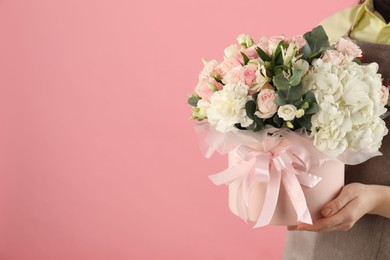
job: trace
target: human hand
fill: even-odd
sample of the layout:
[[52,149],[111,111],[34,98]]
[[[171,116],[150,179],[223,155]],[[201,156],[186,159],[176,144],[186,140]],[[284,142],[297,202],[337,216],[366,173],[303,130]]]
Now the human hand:
[[325,217],[314,221],[312,225],[300,223],[296,226],[292,226],[288,227],[288,230],[313,231],[317,232],[342,231],[351,229],[356,222],[364,215],[373,212],[379,202],[378,196],[374,189],[374,186],[357,183],[352,183],[343,187],[343,188],[337,198],[329,202],[321,209],[321,214]]

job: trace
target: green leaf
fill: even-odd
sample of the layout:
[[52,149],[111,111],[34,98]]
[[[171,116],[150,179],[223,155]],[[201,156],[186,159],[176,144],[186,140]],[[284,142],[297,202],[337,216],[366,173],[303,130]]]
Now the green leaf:
[[265,53],[261,48],[258,47],[255,49],[259,56],[263,61],[270,61],[272,60],[271,57],[267,56],[269,55]]
[[285,91],[280,90],[275,93],[277,94],[274,100],[274,102],[277,106],[281,106],[286,104],[286,96]]
[[284,120],[281,118],[276,114],[273,118],[273,121],[276,127],[281,128],[283,126]]
[[247,65],[249,61],[249,59],[247,55],[245,53],[241,52],[241,54],[244,60],[244,65]]
[[303,98],[306,101],[310,103],[316,102],[316,99],[314,93],[310,91],[309,91],[307,92],[306,92]]
[[296,119],[299,124],[304,128],[309,131],[311,131],[312,124],[311,123],[311,116],[304,115],[304,116],[298,119]]
[[303,70],[293,68],[292,71],[292,75],[289,80],[289,81],[292,87],[293,86],[297,86],[301,81],[303,73]]
[[301,50],[305,58],[309,60],[310,61],[315,58],[317,57],[324,51],[330,47],[329,39],[325,32],[324,28],[320,25],[312,30],[312,31],[305,33],[303,36],[306,41],[306,43],[304,46]]
[[297,84],[299,85],[292,87],[294,86],[289,86],[287,90],[286,98],[286,102],[291,103],[297,102],[298,101],[302,99],[302,96],[303,88],[301,83]]
[[360,60],[356,58],[354,58],[353,61],[354,62],[358,64],[358,65],[362,65],[362,64],[361,60]]
[[315,102],[311,104],[310,105],[309,107],[306,111],[305,109],[305,114],[307,115],[311,115],[319,112],[319,107],[317,103]]
[[196,107],[198,102],[201,98],[197,96],[192,96],[188,98],[188,104],[190,104],[192,106]]
[[254,113],[255,113],[257,108],[256,103],[255,101],[251,100],[249,102],[248,100],[246,104],[245,105],[246,113],[249,118],[253,120],[254,120]]
[[[285,49],[287,49],[289,45],[284,42],[285,41],[280,41],[276,48],[274,52],[273,59],[275,62],[278,58],[278,56],[282,56],[282,52],[282,48]],[[278,64],[284,64],[282,63],[284,62],[280,63]],[[283,61],[283,57],[282,57],[282,61]]]
[[293,105],[298,108],[302,108],[301,107],[304,103],[306,101],[302,100],[299,100],[295,102],[294,101]]
[[273,82],[277,89],[283,90],[287,90],[287,89],[290,85],[289,80],[285,78],[283,74],[279,74],[273,77]]
[[234,125],[235,127],[241,130],[247,130],[247,128],[243,127],[242,127],[240,123],[238,123]]
[[256,124],[253,130],[255,132],[257,132],[263,129],[264,127],[264,121],[260,118],[255,115],[254,116],[254,121]]

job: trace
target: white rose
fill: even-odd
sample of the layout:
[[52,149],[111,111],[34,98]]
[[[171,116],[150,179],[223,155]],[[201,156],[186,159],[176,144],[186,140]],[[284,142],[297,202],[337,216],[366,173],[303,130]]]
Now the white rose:
[[280,106],[278,110],[278,116],[282,118],[285,121],[292,121],[295,117],[295,116],[297,109],[294,105],[288,104],[286,105]]
[[195,117],[199,119],[203,119],[207,118],[207,112],[210,105],[210,103],[201,99],[197,102],[197,106],[193,109],[193,117]]
[[237,37],[237,39],[238,43],[245,48],[249,48],[249,47],[253,46],[254,42],[253,38],[249,35],[246,34],[242,34]]
[[236,56],[238,54],[239,50],[238,46],[235,44],[233,44],[229,46],[224,50],[225,59],[229,59]]
[[245,104],[249,99],[248,95],[248,91],[249,87],[241,83],[237,84],[226,84],[222,90],[217,92],[212,96],[211,100],[210,105],[207,112],[208,116],[208,122],[211,124],[216,126],[216,130],[224,133],[237,130],[234,125],[240,123],[244,127],[249,126],[253,121],[247,117],[245,109]]

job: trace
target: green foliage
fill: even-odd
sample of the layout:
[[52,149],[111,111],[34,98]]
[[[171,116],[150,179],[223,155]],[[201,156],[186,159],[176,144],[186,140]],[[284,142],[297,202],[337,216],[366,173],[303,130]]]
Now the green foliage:
[[306,41],[306,43],[302,48],[301,50],[305,59],[310,63],[313,59],[317,58],[321,55],[323,51],[327,50],[330,46],[329,39],[325,32],[324,28],[320,25],[312,30],[312,31],[305,33],[303,37]]
[[277,65],[283,65],[283,60],[282,49],[287,49],[289,45],[283,41],[280,41],[275,50],[273,56],[273,62],[274,60]]
[[278,73],[280,74],[275,75],[272,80],[274,84],[278,90],[287,90],[287,89],[290,85],[289,81],[282,73]]
[[254,120],[254,113],[255,113],[257,108],[256,103],[255,101],[251,100],[249,102],[248,100],[246,104],[245,105],[246,113],[249,118],[253,120]]
[[196,107],[198,102],[201,98],[198,96],[192,95],[194,96],[189,97],[188,100],[188,104],[190,104],[192,106]]
[[272,60],[271,57],[270,57],[260,48],[258,47],[255,49],[261,59],[266,62],[266,61],[268,62]]
[[291,85],[292,86],[297,86],[301,81],[303,74],[303,70],[292,68],[292,75],[289,80],[289,82]]
[[244,65],[247,65],[249,61],[249,59],[247,55],[245,53],[241,52],[241,54],[244,60]]
[[253,131],[256,132],[257,132],[263,129],[264,127],[264,121],[260,118],[255,115],[254,116],[254,124],[253,124],[254,126]]
[[304,116],[298,119],[295,120],[299,123],[300,127],[301,126],[309,131],[311,131],[312,124],[311,123],[311,119],[312,115],[304,115]]

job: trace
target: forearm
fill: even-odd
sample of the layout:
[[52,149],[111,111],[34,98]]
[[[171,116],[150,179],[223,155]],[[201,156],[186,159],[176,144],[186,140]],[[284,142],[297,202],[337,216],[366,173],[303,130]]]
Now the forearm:
[[390,218],[390,187],[388,186],[374,185],[368,185],[369,189],[371,189],[374,197],[374,201],[375,201],[373,210],[368,213],[382,216],[388,218]]

